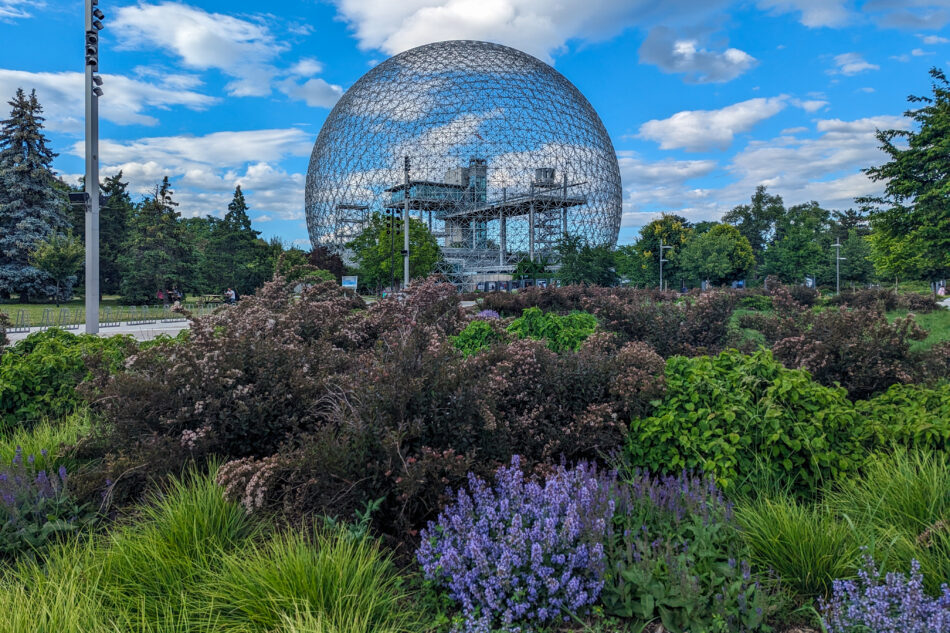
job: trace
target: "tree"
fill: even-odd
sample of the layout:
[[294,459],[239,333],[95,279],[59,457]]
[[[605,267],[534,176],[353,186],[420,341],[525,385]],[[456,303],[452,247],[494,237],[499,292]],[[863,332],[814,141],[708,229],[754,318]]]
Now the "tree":
[[708,281],[715,285],[719,285],[742,279],[754,269],[756,261],[751,246],[745,236],[734,226],[727,224],[716,224],[704,232],[693,236],[684,248],[679,260],[684,274],[700,281]]
[[332,251],[327,247],[323,245],[318,245],[313,247],[308,256],[308,260],[310,264],[318,269],[324,270],[330,272],[339,282],[345,273],[345,266],[343,260],[340,255]]
[[55,281],[46,272],[31,265],[29,260],[38,243],[69,227],[65,213],[66,201],[64,193],[59,189],[51,167],[55,154],[48,147],[48,141],[43,133],[42,109],[34,90],[28,98],[22,89],[18,89],[12,101],[10,118],[0,122],[0,296],[7,297],[12,293],[19,293],[24,301],[41,296],[51,296],[57,292]]
[[664,265],[664,283],[683,278],[678,265],[678,259],[680,252],[689,240],[693,231],[691,224],[685,218],[672,214],[665,214],[641,228],[637,242],[633,245],[620,248],[616,257],[617,272],[628,283],[639,286],[657,286],[659,282],[659,264],[660,240],[666,246],[672,246],[672,250],[665,250],[664,259],[668,260]]
[[85,250],[81,241],[70,230],[65,234],[54,233],[48,238],[37,243],[34,250],[29,257],[31,265],[46,272],[55,282],[56,288],[54,299],[58,305],[60,301],[68,299],[72,292],[72,287],[76,280],[76,275],[83,265]]
[[127,190],[128,182],[122,182],[123,174],[121,170],[117,174],[106,178],[101,186],[103,201],[100,210],[100,291],[106,295],[120,292],[121,280],[118,259],[128,238],[129,221],[136,209]]
[[849,231],[847,236],[841,243],[840,255],[844,258],[840,263],[840,279],[842,283],[847,282],[865,284],[871,280],[874,272],[874,267],[871,257],[871,247],[868,237],[861,234],[860,229],[854,228]]
[[175,209],[177,203],[173,201],[169,182],[166,176],[151,198],[146,199],[131,218],[129,225],[129,236],[118,259],[121,276],[120,290],[124,301],[131,303],[148,303],[153,301],[159,291],[188,287],[191,270],[190,265],[192,254],[188,247],[179,213]]
[[790,207],[775,223],[774,240],[765,253],[762,271],[765,275],[775,275],[784,283],[803,283],[805,275],[815,275],[817,280],[822,283],[834,283],[834,251],[831,247],[831,213],[819,206],[817,201]]
[[[403,238],[403,223],[399,217],[394,220],[387,218],[380,214],[373,214],[364,228],[356,238],[346,246],[353,251],[358,270],[360,284],[370,288],[380,288],[388,286],[393,278],[398,282],[402,280],[403,260],[402,252]],[[431,273],[435,266],[441,258],[441,252],[435,239],[429,231],[425,223],[415,219],[410,219],[409,227],[410,247],[409,252],[410,278],[424,277]]]
[[890,277],[916,277],[934,281],[950,276],[950,212],[947,205],[950,200],[950,84],[942,70],[933,67],[929,73],[932,79],[932,97],[910,96],[909,101],[923,106],[904,112],[916,125],[917,130],[878,130],[877,138],[890,160],[882,165],[864,170],[871,180],[884,182],[884,196],[862,198],[857,201],[869,211],[873,233],[871,256],[880,272]]
[[782,198],[777,195],[768,195],[766,186],[758,186],[751,198],[750,204],[736,206],[722,217],[723,222],[735,226],[748,241],[756,258],[757,264],[761,265],[765,258],[765,252],[772,243],[776,232],[776,225],[786,213]]
[[615,286],[619,279],[612,250],[606,246],[592,246],[580,236],[574,236],[566,235],[557,247],[560,257],[560,268],[558,272],[559,279],[566,284],[585,284],[601,286]]
[[213,280],[220,285],[234,288],[244,294],[252,292],[270,278],[272,271],[268,261],[267,247],[264,241],[260,239],[260,232],[253,229],[247,212],[249,208],[240,186],[238,184],[223,220],[211,224],[211,232],[206,260],[214,273]]

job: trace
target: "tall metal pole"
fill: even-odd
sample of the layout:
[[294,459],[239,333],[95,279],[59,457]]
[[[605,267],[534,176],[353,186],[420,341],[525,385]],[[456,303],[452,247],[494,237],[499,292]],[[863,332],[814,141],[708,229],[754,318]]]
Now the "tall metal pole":
[[404,288],[409,286],[410,279],[409,266],[409,249],[410,245],[409,234],[409,192],[410,186],[409,181],[410,159],[407,154],[404,160],[405,180],[404,213],[403,211],[404,247],[403,253],[404,261]]
[[840,293],[840,261],[847,258],[840,257],[840,249],[843,245],[840,244],[840,237],[833,246],[836,248],[836,295]]
[[102,91],[98,86],[102,80],[95,74],[98,70],[98,31],[103,27],[99,20],[104,16],[96,7],[98,0],[85,0],[85,182],[86,202],[85,225],[85,332],[89,334],[97,334],[99,330],[99,290],[100,286],[99,253],[99,213],[98,98]]
[[660,286],[660,290],[664,290],[663,279],[663,263],[669,261],[664,258],[664,251],[668,250],[674,247],[669,245],[664,245],[664,242],[662,238],[660,238],[660,257],[659,266]]

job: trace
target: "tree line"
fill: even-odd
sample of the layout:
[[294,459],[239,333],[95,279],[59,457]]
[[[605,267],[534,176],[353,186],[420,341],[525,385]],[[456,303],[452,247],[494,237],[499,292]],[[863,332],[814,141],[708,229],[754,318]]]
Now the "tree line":
[[[100,182],[100,293],[117,294],[128,304],[154,303],[161,292],[177,289],[180,293],[219,294],[228,286],[241,294],[252,292],[272,276],[280,260],[288,269],[309,264],[309,255],[298,249],[286,249],[279,240],[264,241],[250,223],[246,198],[238,185],[223,217],[182,218],[167,176],[140,202],[133,201],[121,171]],[[51,164],[55,156],[43,131],[43,111],[34,91],[27,95],[21,88],[12,99],[10,117],[0,122],[0,299],[9,300],[16,294],[21,301],[66,300],[83,280],[85,207],[68,203],[68,192],[83,190],[83,185],[73,188],[56,176]]]

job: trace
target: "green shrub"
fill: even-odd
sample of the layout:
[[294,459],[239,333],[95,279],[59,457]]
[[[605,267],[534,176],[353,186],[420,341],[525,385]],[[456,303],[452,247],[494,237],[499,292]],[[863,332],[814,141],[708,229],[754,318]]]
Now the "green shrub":
[[950,384],[942,383],[932,387],[901,384],[892,385],[887,391],[869,400],[855,402],[855,408],[878,444],[885,446],[892,443],[911,448],[930,448],[943,451],[950,450]]
[[504,332],[494,325],[493,321],[478,319],[472,321],[456,336],[449,337],[453,344],[465,357],[471,356],[487,349],[492,345],[505,340]]
[[552,313],[546,313],[536,307],[524,309],[522,316],[512,322],[508,328],[509,332],[519,337],[546,341],[549,348],[557,353],[569,350],[576,351],[580,346],[597,328],[597,319],[592,315],[585,312],[575,311],[563,316]]
[[2,349],[10,342],[6,335],[7,328],[8,328],[13,324],[5,313],[0,312],[0,356],[2,356],[4,350]]
[[226,628],[249,624],[252,631],[270,632],[287,620],[302,618],[311,622],[320,621],[327,631],[343,631],[355,633],[374,633],[378,631],[413,631],[412,623],[401,603],[407,598],[394,566],[371,540],[354,538],[339,530],[334,533],[318,533],[312,543],[306,534],[291,532],[276,535],[263,545],[252,545],[225,558],[221,570],[207,587],[210,601],[219,617],[218,621]]
[[751,490],[759,484],[751,475],[763,472],[775,480],[785,482],[801,494],[814,494],[822,482],[853,472],[864,460],[865,453],[856,434],[860,429],[854,410],[843,389],[816,384],[805,371],[785,369],[764,349],[748,357],[732,350],[716,357],[668,358],[666,369],[667,393],[652,416],[633,420],[626,450],[631,464],[660,472],[677,472],[683,468],[713,474],[722,489]]
[[82,401],[75,388],[88,374],[85,357],[100,354],[108,364],[115,366],[134,348],[135,342],[129,337],[101,338],[89,335],[75,335],[59,329],[51,329],[46,331],[33,333],[7,350],[0,358],[0,429],[32,424],[45,417],[57,418],[68,413]]
[[764,294],[750,294],[742,297],[739,301],[739,307],[746,310],[765,312],[772,310],[772,297]]
[[752,553],[751,557],[757,568],[773,570],[783,585],[801,600],[830,595],[832,580],[854,576],[860,562],[862,539],[853,526],[824,507],[801,502],[786,494],[771,496],[763,495],[736,505],[736,517],[744,538]]
[[15,427],[5,432],[0,432],[0,464],[10,463],[14,456],[18,447],[22,448],[23,454],[35,456],[34,467],[39,470],[54,469],[63,464],[71,473],[79,465],[77,460],[63,450],[64,447],[75,444],[82,434],[90,429],[90,419],[87,411],[81,409],[56,421],[46,419],[37,423],[31,428]]

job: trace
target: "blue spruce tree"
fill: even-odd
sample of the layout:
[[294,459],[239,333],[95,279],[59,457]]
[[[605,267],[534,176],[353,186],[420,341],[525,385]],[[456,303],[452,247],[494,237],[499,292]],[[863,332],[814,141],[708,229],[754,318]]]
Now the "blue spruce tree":
[[28,98],[22,89],[18,89],[13,100],[8,103],[12,106],[10,118],[0,122],[0,297],[8,297],[12,293],[19,293],[22,300],[52,296],[56,291],[56,283],[49,274],[31,265],[28,259],[39,241],[45,240],[55,233],[65,232],[68,227],[65,196],[57,187],[51,167],[55,154],[48,147],[48,141],[43,133],[42,109],[34,90]]

